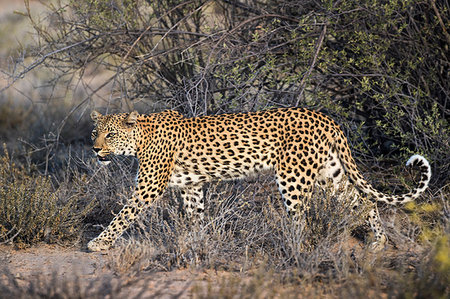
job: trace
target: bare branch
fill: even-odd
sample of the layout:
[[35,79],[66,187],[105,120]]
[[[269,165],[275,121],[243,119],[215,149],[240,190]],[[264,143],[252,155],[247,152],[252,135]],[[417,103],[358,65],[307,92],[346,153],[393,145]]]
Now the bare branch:
[[297,99],[295,106],[298,107],[299,104],[303,93],[305,88],[306,80],[310,75],[316,63],[318,55],[322,46],[324,38],[326,33],[327,26],[326,23],[323,27],[320,35],[316,45],[316,49],[313,57],[309,67],[307,71],[303,77],[300,83],[300,92]]

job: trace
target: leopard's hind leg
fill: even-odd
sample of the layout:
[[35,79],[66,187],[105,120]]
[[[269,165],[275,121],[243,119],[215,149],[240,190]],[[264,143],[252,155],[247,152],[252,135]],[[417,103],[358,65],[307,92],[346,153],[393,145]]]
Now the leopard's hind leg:
[[[358,191],[353,184],[351,184],[346,175],[343,167],[334,148],[331,148],[329,155],[323,167],[320,169],[318,177],[318,183],[323,187],[327,186],[330,192],[340,201],[349,200],[352,208],[357,209],[362,204],[368,203],[363,194]],[[369,247],[374,251],[378,251],[384,248],[387,242],[387,238],[381,223],[379,214],[375,202],[370,204],[374,206],[369,212],[366,221],[374,235],[374,240]]]
[[190,185],[184,188],[180,189],[184,208],[188,217],[194,220],[204,220],[204,209],[205,211],[204,199],[202,189],[202,184],[198,184],[196,185]]

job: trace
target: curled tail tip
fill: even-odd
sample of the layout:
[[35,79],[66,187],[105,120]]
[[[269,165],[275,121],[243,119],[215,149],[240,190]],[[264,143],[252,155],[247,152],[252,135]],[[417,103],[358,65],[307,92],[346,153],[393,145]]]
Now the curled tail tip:
[[430,165],[426,158],[420,155],[416,154],[412,156],[411,156],[408,161],[407,160],[406,166],[412,165],[413,166],[424,166],[429,169],[431,169]]
[[417,189],[419,193],[423,192],[426,189],[431,178],[431,167],[427,159],[420,155],[417,155],[417,154],[410,157],[406,164],[407,166],[411,165],[411,166],[419,168],[421,172],[421,182],[418,187]]

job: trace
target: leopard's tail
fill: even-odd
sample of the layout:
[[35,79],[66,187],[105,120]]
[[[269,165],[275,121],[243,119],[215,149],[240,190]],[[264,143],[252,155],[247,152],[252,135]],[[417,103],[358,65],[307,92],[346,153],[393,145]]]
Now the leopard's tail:
[[[342,143],[342,141],[338,144],[334,144],[339,158],[350,180],[360,191],[369,195],[376,201],[380,201],[389,204],[395,205],[399,203],[404,203],[412,201],[418,197],[425,191],[429,184],[431,176],[431,168],[429,163],[422,155],[412,155],[405,165],[418,168],[420,171],[420,181],[414,189],[407,193],[399,195],[389,195],[381,192],[375,189],[365,180],[357,169],[356,165],[352,156],[347,142]],[[342,132],[339,132],[343,139],[336,139],[339,140],[346,140]]]

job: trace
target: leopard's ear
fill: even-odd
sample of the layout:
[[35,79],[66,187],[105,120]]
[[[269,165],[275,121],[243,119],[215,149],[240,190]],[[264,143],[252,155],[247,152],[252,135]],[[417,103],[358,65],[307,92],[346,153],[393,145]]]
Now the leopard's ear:
[[134,126],[137,120],[137,118],[139,114],[137,111],[133,111],[125,118],[124,123],[128,126]]
[[98,120],[102,115],[102,114],[94,110],[95,111],[92,111],[90,115],[92,120],[93,120],[96,124]]

